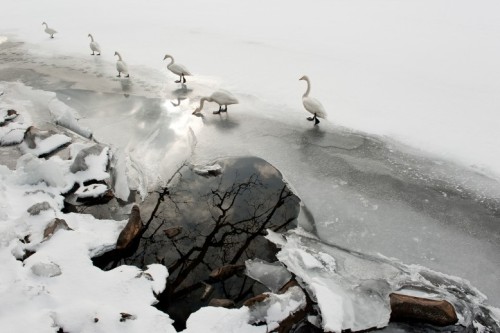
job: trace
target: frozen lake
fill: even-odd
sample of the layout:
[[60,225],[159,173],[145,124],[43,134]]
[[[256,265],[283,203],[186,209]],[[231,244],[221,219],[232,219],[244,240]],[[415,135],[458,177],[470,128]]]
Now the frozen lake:
[[[188,83],[185,89],[172,83],[165,84],[161,74],[146,67],[129,79],[118,79],[113,76],[113,65],[97,57],[86,59],[58,56],[48,58],[31,54],[22,43],[7,42],[0,45],[0,77],[7,82],[21,82],[30,87],[55,93],[53,98],[78,111],[81,125],[92,130],[95,139],[110,145],[120,154],[126,153],[130,158],[127,162],[130,185],[145,193],[164,183],[175,169],[186,160],[199,165],[222,157],[237,156],[254,156],[265,159],[281,171],[302,202],[303,207],[299,222],[305,229],[313,231],[326,243],[361,252],[395,258],[407,264],[418,264],[438,271],[467,279],[487,295],[492,305],[500,306],[500,291],[497,278],[500,274],[500,187],[497,180],[445,160],[429,156],[388,139],[340,127],[324,120],[317,128],[305,120],[305,114],[293,115],[285,105],[270,103],[250,95],[239,94],[240,104],[221,115],[212,115],[213,103],[207,107],[200,118],[191,115],[200,96],[210,92],[210,86],[202,82]],[[51,121],[50,111],[44,101],[33,99],[27,102],[35,108],[38,122]],[[7,98],[17,98],[12,92]]]

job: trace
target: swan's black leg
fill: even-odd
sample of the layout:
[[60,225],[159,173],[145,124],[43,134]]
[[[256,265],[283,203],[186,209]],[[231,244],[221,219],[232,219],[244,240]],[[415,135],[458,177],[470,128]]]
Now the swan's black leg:
[[118,73],[117,77],[121,77],[121,72],[119,72],[119,75]]
[[184,74],[182,75],[183,83],[186,83],[186,80]]
[[214,111],[213,114],[221,114],[219,113],[223,111],[221,106],[219,104],[219,110],[218,111]]
[[54,36],[52,34],[50,38],[54,38]]
[[227,112],[227,105],[225,105],[225,108],[221,111],[223,112]]
[[179,78],[179,80],[174,81],[177,83],[183,82],[182,81],[182,75],[180,75]]
[[316,114],[314,115],[315,125],[316,125],[320,123],[319,119],[317,118]]
[[91,53],[92,56],[95,55],[94,52],[94,50],[92,54]]

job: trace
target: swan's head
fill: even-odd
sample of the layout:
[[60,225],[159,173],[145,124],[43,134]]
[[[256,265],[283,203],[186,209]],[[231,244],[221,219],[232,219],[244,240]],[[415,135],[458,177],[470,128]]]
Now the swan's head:
[[307,82],[308,78],[305,74],[304,76],[303,76],[298,80],[306,80]]
[[42,25],[47,25],[47,23],[45,22],[43,22]]
[[115,56],[119,56],[118,52],[116,50],[114,54]]
[[88,37],[92,37],[92,36],[89,32]]
[[172,58],[172,56],[168,54],[165,55],[163,60],[166,60],[168,58]]

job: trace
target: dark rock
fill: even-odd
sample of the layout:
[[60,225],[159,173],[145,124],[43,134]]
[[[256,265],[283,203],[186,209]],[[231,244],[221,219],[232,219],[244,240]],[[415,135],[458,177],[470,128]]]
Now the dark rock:
[[447,300],[435,300],[418,297],[399,294],[395,293],[390,293],[391,316],[390,321],[409,321],[426,323],[438,326],[454,325],[458,320],[454,307]]
[[36,253],[35,251],[27,250],[25,250],[23,257],[22,256],[21,261],[23,261],[30,257],[32,255]]
[[96,197],[77,197],[76,201],[88,205],[92,205],[105,204],[107,203],[115,197],[113,192],[110,188],[102,194]]
[[258,303],[262,302],[269,298],[269,294],[261,294],[259,295],[258,295],[246,300],[243,304],[243,305],[248,307],[252,307]]
[[201,300],[205,300],[213,293],[214,289],[214,287],[210,284],[203,282],[202,283],[205,287],[203,291],[202,296],[200,298]]
[[136,316],[126,313],[122,312],[119,314],[121,315],[120,322],[123,322],[127,320],[135,320],[136,318]]
[[140,272],[136,277],[136,278],[140,278],[143,277],[150,281],[153,281],[154,280],[152,276],[150,276],[152,275],[146,272]]
[[59,230],[72,230],[67,224],[65,220],[61,219],[55,218],[47,225],[44,231],[43,235],[45,240],[49,239],[53,234]]
[[11,109],[9,109],[8,111],[7,109],[7,114],[1,118],[0,119],[0,126],[3,126],[8,122],[14,119],[18,116],[18,114],[15,110]]
[[28,213],[33,216],[36,215],[40,214],[40,212],[52,209],[51,205],[46,201],[39,203],[37,203],[28,208]]
[[96,323],[100,320],[98,318],[94,318],[94,323]]
[[123,250],[129,247],[129,246],[137,236],[140,232],[143,226],[139,208],[137,205],[134,205],[130,214],[128,223],[125,227],[121,232],[118,238],[116,248],[118,250]]
[[33,126],[29,126],[24,135],[24,141],[30,149],[35,149],[36,147],[36,143],[35,138],[44,139],[54,134],[47,131],[41,131],[35,127]]
[[293,279],[288,282],[282,287],[281,288],[278,292],[278,294],[283,294],[287,292],[291,287],[295,287],[296,286],[300,287],[298,283],[295,279]]
[[214,298],[210,300],[209,305],[210,306],[216,307],[233,308],[235,305],[234,301],[233,301],[229,299],[222,299]]
[[210,273],[210,277],[213,279],[221,281],[221,280],[225,280],[234,275],[237,273],[244,271],[244,270],[246,266],[244,265],[226,265],[215,269]]
[[90,155],[96,155],[96,156],[100,155],[102,151],[105,147],[102,145],[96,144],[96,145],[86,148],[82,149],[77,155],[75,159],[70,167],[70,171],[73,173],[76,173],[80,171],[84,171],[88,169],[88,166],[85,161],[85,158]]
[[173,227],[163,230],[164,234],[169,238],[173,238],[181,233],[183,229],[181,226],[177,226],[179,227]]

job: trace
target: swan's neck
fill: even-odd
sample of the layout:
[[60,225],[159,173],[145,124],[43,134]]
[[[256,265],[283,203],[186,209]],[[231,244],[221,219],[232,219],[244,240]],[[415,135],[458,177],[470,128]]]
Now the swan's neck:
[[166,66],[169,66],[173,64],[174,62],[174,58],[172,56],[168,56],[167,59],[169,58],[170,59],[170,63]]
[[48,24],[44,22],[43,25],[45,25],[46,28],[48,28]]
[[200,104],[198,109],[201,110],[203,108],[204,102],[208,100],[208,98],[204,97],[200,99]]
[[119,61],[122,61],[122,57],[121,57],[120,53],[116,52],[117,57],[118,55]]
[[310,91],[311,87],[311,86],[310,82],[308,78],[305,78],[306,84],[307,82],[307,87],[306,91],[303,95],[303,97],[307,97]]
[[91,40],[91,42],[94,42],[94,39],[92,35],[90,33],[89,36]]

